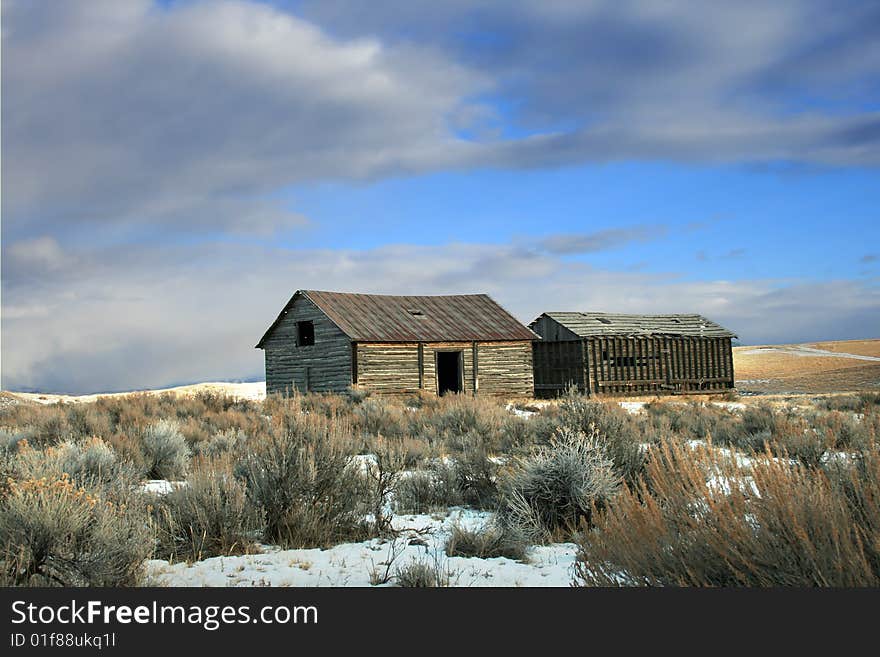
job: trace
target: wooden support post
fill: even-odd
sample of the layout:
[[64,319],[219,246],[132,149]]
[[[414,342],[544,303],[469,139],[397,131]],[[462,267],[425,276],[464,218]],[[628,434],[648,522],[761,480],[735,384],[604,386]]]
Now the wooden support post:
[[478,392],[478,344],[475,340],[472,344],[472,357],[473,365],[472,363],[473,393],[475,396]]
[[589,365],[587,343],[585,339],[580,340],[581,354],[581,365],[580,370],[582,374],[582,378],[583,384],[581,392],[587,395],[590,393],[589,370]]
[[417,346],[418,370],[418,386],[420,390],[424,389],[424,343],[419,342]]
[[351,376],[353,385],[357,385],[358,381],[358,342],[351,342]]

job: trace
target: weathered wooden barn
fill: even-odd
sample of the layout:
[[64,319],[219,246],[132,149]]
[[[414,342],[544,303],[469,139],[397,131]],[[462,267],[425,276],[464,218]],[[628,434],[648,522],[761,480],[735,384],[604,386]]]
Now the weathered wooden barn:
[[534,343],[534,375],[536,396],[556,396],[570,386],[590,395],[627,395],[719,391],[734,388],[732,349],[732,332],[700,315],[695,314],[641,315],[588,312],[547,312],[529,325],[543,340]]
[[340,392],[354,386],[375,392],[401,394],[427,391],[442,395],[448,392],[512,396],[533,394],[532,343],[537,336],[486,295],[422,296],[397,296],[302,290],[296,292],[257,344],[265,353],[267,393],[288,394],[293,391]]

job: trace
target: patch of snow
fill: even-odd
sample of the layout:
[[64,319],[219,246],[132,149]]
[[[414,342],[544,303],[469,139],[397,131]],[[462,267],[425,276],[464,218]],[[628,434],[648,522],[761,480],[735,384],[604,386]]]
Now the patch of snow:
[[394,518],[394,526],[403,531],[395,543],[379,539],[338,545],[327,549],[304,549],[284,550],[266,545],[262,554],[212,558],[190,564],[153,560],[147,562],[148,582],[160,586],[350,586],[369,587],[371,571],[384,572],[388,558],[394,556],[390,571],[393,579],[386,585],[392,585],[396,569],[412,562],[438,564],[450,577],[450,586],[487,586],[568,587],[572,580],[577,548],[572,542],[532,547],[526,564],[505,558],[483,559],[445,556],[444,549],[452,521],[468,528],[480,527],[491,519],[492,513],[465,509],[451,509],[449,516],[425,515],[407,515]]
[[795,356],[806,357],[827,357],[844,358],[869,361],[880,362],[880,357],[854,354],[843,352],[837,352],[798,345],[785,346],[759,347],[752,349],[741,351],[740,354],[745,355],[757,355],[770,352],[788,353]]
[[821,460],[823,463],[838,462],[849,464],[856,462],[860,456],[855,452],[851,452],[832,450],[830,450],[823,455]]
[[351,457],[351,461],[357,466],[362,474],[370,474],[378,467],[378,461],[376,455],[372,454],[361,454],[359,455],[355,455]]
[[643,401],[621,401],[617,403],[624,409],[631,414],[636,414],[642,411],[647,402]]
[[513,404],[507,404],[506,409],[515,415],[527,419],[532,417],[538,413],[533,411],[523,410],[518,408]]
[[93,402],[102,397],[117,397],[134,394],[160,394],[171,393],[182,396],[190,396],[205,392],[222,394],[245,400],[260,401],[266,398],[266,385],[265,381],[240,383],[220,382],[210,382],[180,386],[170,388],[112,393],[102,393],[79,395],[32,393],[12,393],[19,397],[42,404],[69,403],[86,403]]
[[149,480],[141,484],[140,489],[143,492],[158,495],[165,495],[178,488],[185,487],[188,483],[185,481],[151,480]]
[[756,497],[760,497],[760,493],[756,484],[751,476],[735,477],[731,478],[718,474],[709,477],[706,482],[709,489],[715,491],[720,492],[725,495],[729,495],[735,486],[744,493],[750,494]]

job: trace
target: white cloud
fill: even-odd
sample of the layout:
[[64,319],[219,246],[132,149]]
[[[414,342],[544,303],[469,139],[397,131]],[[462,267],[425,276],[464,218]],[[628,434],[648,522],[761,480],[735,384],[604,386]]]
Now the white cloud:
[[395,245],[366,251],[292,250],[220,244],[158,250],[145,247],[65,255],[76,267],[49,271],[10,283],[3,280],[3,387],[81,392],[114,389],[137,389],[177,382],[262,375],[262,353],[252,347],[296,288],[308,288],[381,293],[489,293],[525,323],[547,310],[582,309],[628,312],[701,312],[729,327],[750,343],[865,337],[880,323],[880,293],[875,286],[849,281],[819,283],[767,281],[688,281],[671,274],[605,271],[506,245],[461,244],[430,247]]

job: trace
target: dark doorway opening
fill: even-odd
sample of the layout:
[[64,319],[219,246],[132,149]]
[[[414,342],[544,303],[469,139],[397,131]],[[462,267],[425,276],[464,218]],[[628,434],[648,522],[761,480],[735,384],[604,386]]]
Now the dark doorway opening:
[[441,396],[450,392],[457,393],[462,391],[462,368],[463,352],[459,351],[442,351],[436,352],[437,360],[437,372],[438,392]]

